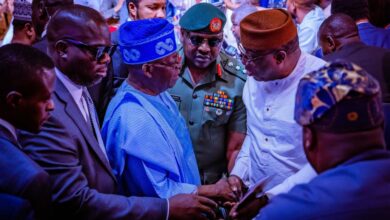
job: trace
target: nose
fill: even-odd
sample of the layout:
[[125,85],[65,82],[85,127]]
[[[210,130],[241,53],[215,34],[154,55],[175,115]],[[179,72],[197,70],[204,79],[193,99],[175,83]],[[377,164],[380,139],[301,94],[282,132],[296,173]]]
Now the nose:
[[210,52],[210,50],[211,50],[209,45],[208,40],[203,40],[203,42],[199,45],[198,49],[203,52],[208,53],[206,52]]
[[103,53],[105,54],[101,57],[103,58],[100,58],[98,62],[101,64],[107,64],[111,62],[111,58],[108,53]]
[[48,103],[46,107],[46,111],[49,112],[53,111],[55,107],[54,101],[51,99],[48,101]]
[[166,17],[165,13],[166,15],[166,11],[165,10],[161,8],[162,9],[158,9],[156,13],[156,16],[154,17],[159,18],[165,18]]

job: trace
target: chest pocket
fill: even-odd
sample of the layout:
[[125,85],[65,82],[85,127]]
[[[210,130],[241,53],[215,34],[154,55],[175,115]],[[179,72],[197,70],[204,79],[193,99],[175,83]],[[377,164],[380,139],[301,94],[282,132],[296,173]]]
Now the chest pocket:
[[228,123],[230,116],[232,112],[232,108],[231,110],[227,110],[209,106],[203,106],[203,115],[202,117],[203,123],[208,124],[215,127],[222,126]]
[[180,110],[181,104],[181,100],[180,96],[174,95],[171,94],[172,99],[174,100],[179,110]]

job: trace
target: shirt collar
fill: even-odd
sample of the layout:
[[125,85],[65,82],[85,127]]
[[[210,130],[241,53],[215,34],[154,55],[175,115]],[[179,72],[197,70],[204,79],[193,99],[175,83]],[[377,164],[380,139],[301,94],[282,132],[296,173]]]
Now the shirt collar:
[[75,83],[68,77],[58,69],[56,67],[55,69],[56,75],[58,79],[62,82],[73,98],[76,103],[79,103],[81,99],[84,87]]
[[17,140],[16,129],[12,124],[5,120],[1,118],[0,119],[0,125],[4,127],[4,128],[10,132],[15,139],[16,140]]

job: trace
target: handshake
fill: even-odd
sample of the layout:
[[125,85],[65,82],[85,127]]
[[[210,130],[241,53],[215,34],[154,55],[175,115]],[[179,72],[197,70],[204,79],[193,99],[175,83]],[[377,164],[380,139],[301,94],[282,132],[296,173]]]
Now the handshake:
[[243,197],[247,189],[240,178],[236,176],[231,176],[226,179],[221,179],[215,184],[199,186],[196,193],[192,194],[181,194],[174,196],[169,199],[169,219],[200,219],[204,220],[213,219],[228,219],[227,212],[226,210],[231,210],[229,214],[230,218],[229,219],[250,219],[256,215],[261,207],[265,205],[267,201],[255,199],[252,201],[246,201],[245,206],[240,205],[240,201]]

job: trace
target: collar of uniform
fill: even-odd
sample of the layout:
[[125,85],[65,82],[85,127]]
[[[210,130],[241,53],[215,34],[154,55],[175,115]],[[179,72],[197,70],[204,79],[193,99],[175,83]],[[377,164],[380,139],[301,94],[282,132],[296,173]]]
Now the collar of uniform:
[[[210,64],[214,66],[213,67],[209,74],[208,74],[199,82],[197,86],[213,82],[219,80],[221,80],[227,82],[226,75],[224,72],[223,68],[223,64],[221,63],[221,59],[219,55],[213,64]],[[185,64],[185,62],[183,62],[182,70],[180,74],[182,78],[189,82],[191,84],[193,84],[192,78],[191,78],[189,69]],[[219,77],[218,71],[221,71],[221,73]],[[216,66],[220,65],[219,66],[219,67]],[[219,68],[220,70],[217,69]]]

